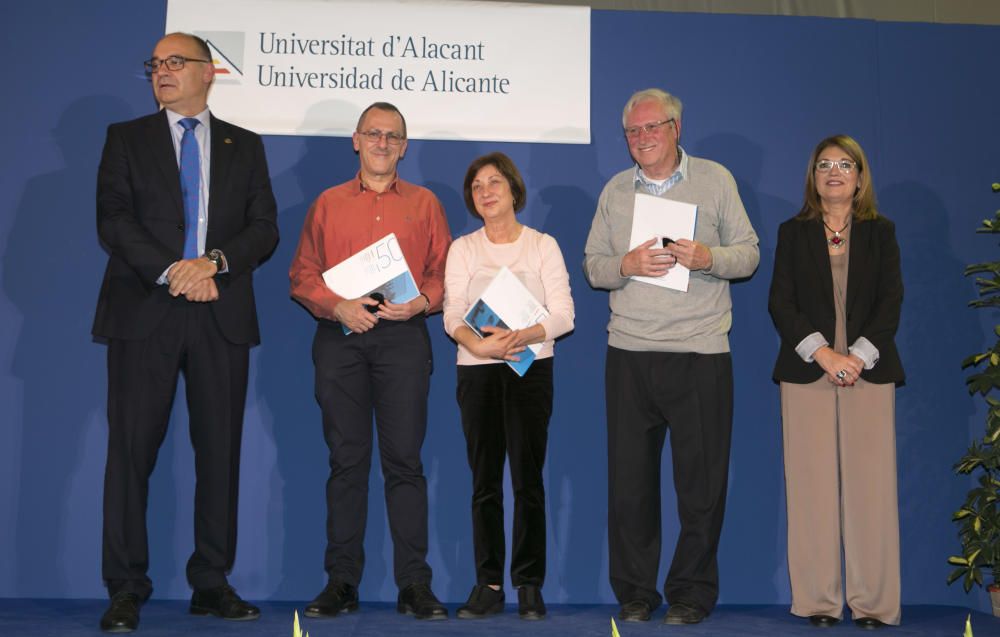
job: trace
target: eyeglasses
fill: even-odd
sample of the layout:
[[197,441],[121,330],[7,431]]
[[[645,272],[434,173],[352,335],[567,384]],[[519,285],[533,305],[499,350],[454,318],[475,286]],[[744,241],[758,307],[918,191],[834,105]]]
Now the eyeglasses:
[[821,172],[830,172],[835,166],[839,169],[841,173],[848,174],[854,170],[857,164],[853,161],[847,159],[836,161],[828,159],[824,159],[816,162],[815,167],[816,171]]
[[671,118],[669,119],[650,123],[640,126],[634,126],[625,128],[624,131],[627,138],[637,138],[640,134],[640,132],[644,132],[647,134],[651,134],[657,131],[666,124],[675,124],[675,118]]
[[178,55],[172,55],[162,60],[158,58],[154,57],[143,62],[144,67],[147,73],[156,73],[163,64],[169,70],[174,71],[178,71],[184,68],[186,62],[191,62],[212,63],[208,60],[189,58]]
[[383,138],[385,139],[387,144],[391,146],[399,146],[405,139],[403,135],[395,132],[384,132],[375,128],[374,130],[362,131],[358,131],[358,134],[364,137],[370,144],[377,144]]

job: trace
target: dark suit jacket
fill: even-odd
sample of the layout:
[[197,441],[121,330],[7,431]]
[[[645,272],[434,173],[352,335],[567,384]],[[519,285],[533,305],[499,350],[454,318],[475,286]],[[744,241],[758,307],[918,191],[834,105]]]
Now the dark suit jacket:
[[[165,111],[109,127],[98,174],[97,199],[98,235],[110,252],[96,312],[92,334],[106,338],[147,339],[172,305],[189,303],[182,297],[170,297],[167,286],[155,283],[170,264],[183,258],[185,224],[178,166]],[[252,285],[252,271],[277,245],[276,207],[260,136],[211,116],[210,186],[206,250],[222,249],[227,261],[229,273],[215,276],[220,298],[209,304],[218,325],[226,339],[235,344],[258,344],[260,339]]]
[[[832,272],[822,222],[818,220],[803,221],[793,218],[780,225],[769,297],[769,310],[782,341],[773,374],[774,380],[796,383],[811,383],[825,374],[817,363],[805,363],[794,349],[809,334],[820,331],[830,344],[834,344],[835,316]],[[903,293],[899,252],[893,222],[879,215],[875,220],[854,222],[847,245],[849,257],[846,303],[846,327],[848,346],[863,335],[879,350],[879,360],[873,369],[863,371],[861,377],[870,382],[903,384],[904,374],[894,339],[899,322]]]

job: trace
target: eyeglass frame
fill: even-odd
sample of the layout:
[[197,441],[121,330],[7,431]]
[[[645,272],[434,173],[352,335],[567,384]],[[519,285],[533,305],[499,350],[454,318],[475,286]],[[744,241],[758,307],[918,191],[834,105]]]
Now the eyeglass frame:
[[676,117],[671,117],[671,118],[650,123],[638,126],[625,127],[623,130],[626,138],[631,139],[638,138],[641,132],[645,132],[647,134],[651,134],[658,130],[665,125],[673,123],[672,124],[676,125]]
[[378,144],[384,138],[388,146],[400,146],[407,138],[403,135],[394,131],[382,131],[378,129],[371,129],[366,131],[357,131],[357,134],[361,136],[371,144]]
[[[148,74],[152,74],[158,72],[159,68],[165,65],[168,70],[175,71],[179,71],[183,69],[187,62],[191,62],[212,63],[213,61],[177,55],[171,55],[161,59],[153,57],[147,60],[143,61],[144,68]],[[171,59],[175,65],[179,59],[179,66],[176,68],[171,68]]]
[[[817,172],[821,172],[825,173],[832,172],[835,165],[842,174],[851,174],[858,167],[858,163],[850,159],[835,160],[829,159],[820,159],[814,164],[814,168]],[[825,169],[820,167],[820,163],[827,163],[827,162],[831,163],[829,167]]]

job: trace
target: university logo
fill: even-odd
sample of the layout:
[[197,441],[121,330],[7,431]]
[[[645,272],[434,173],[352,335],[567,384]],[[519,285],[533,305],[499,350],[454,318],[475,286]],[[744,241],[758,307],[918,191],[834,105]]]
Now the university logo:
[[194,33],[204,39],[209,47],[216,75],[215,82],[225,84],[240,84],[244,67],[244,48],[245,36],[244,32],[219,31],[202,31]]

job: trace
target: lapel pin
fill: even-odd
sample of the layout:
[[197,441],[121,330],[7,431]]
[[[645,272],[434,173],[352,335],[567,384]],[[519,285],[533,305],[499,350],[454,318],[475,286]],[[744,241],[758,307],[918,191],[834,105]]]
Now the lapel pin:
[[227,144],[231,144],[233,143],[232,139],[227,137],[227,138],[224,139],[224,143]]

